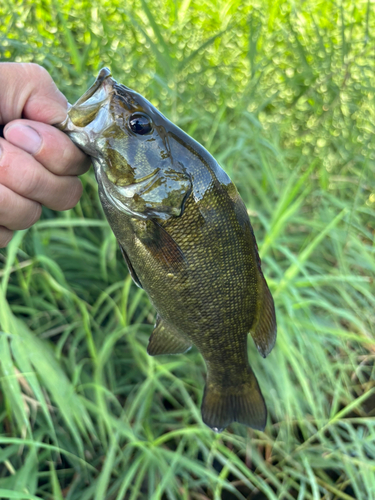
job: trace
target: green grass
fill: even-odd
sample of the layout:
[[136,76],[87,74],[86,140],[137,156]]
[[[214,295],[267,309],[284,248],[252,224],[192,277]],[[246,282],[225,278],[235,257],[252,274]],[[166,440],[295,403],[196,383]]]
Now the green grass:
[[195,350],[180,356],[152,358],[145,353],[155,314],[145,294],[132,283],[101,210],[93,173],[83,175],[84,194],[79,205],[67,214],[44,210],[44,216],[33,228],[19,233],[1,254],[0,323],[0,498],[76,500],[203,499],[367,500],[375,498],[375,334],[374,295],[375,259],[374,231],[375,201],[375,108],[374,57],[375,23],[372,3],[365,1],[250,2],[201,0],[130,1],[4,0],[0,7],[0,61],[35,61],[46,67],[67,97],[74,102],[91,83],[100,67],[108,64],[115,78],[145,95],[168,116],[211,151],[235,181],[248,208],[260,248],[264,271],[275,299],[278,322],[278,341],[271,355],[263,361],[249,341],[249,356],[269,407],[269,421],[264,434],[236,424],[217,436],[201,423],[200,406],[205,372],[202,360]]

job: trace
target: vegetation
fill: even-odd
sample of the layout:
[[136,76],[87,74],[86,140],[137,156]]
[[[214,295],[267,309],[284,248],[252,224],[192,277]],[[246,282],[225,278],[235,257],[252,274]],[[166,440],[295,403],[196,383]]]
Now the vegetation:
[[152,358],[145,353],[155,314],[144,292],[133,285],[101,209],[92,172],[83,176],[84,194],[78,207],[64,214],[45,210],[43,218],[28,231],[18,232],[7,249],[1,252],[0,323],[0,498],[73,500],[202,499],[368,500],[375,497],[375,356],[374,325],[375,107],[374,58],[375,24],[372,2],[326,1],[160,0],[3,0],[0,6],[0,61],[35,61],[46,67],[69,100],[74,101],[84,92],[102,66],[109,65],[115,78],[147,96],[159,109],[211,151],[236,183],[248,207],[260,249],[263,269],[276,302],[279,340],[270,356],[263,361],[249,341],[249,356],[270,410],[266,432],[258,432],[236,424],[217,436],[200,421],[200,409],[205,369],[200,355],[194,349],[186,355]]

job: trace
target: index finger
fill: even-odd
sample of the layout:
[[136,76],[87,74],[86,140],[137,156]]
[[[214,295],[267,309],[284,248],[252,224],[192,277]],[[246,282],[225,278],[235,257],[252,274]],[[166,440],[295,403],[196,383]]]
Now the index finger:
[[51,124],[59,123],[66,118],[67,110],[67,101],[63,94],[59,91],[48,72],[42,67],[36,64],[30,63],[0,63],[0,87],[1,91],[0,102],[0,125],[3,125],[11,121],[22,117],[41,122]]

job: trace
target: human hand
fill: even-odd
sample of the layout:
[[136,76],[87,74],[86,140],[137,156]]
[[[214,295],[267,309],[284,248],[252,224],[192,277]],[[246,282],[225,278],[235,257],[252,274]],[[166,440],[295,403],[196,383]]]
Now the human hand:
[[14,230],[26,229],[36,222],[41,214],[41,205],[56,210],[66,210],[75,206],[79,200],[82,193],[82,185],[77,176],[87,171],[91,163],[86,155],[74,145],[67,135],[51,125],[63,121],[67,114],[67,100],[57,88],[51,77],[45,69],[38,65],[29,63],[0,63],[0,126],[4,125],[4,138],[0,138],[0,247],[5,247],[11,239]]

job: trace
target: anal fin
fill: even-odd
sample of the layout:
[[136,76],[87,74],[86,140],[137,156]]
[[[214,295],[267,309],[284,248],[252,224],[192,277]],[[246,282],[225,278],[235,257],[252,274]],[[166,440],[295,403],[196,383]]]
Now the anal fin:
[[174,331],[170,326],[165,324],[158,314],[154,330],[150,338],[147,350],[148,354],[152,356],[166,354],[178,354],[186,352],[187,350],[191,348],[191,342],[187,339],[183,337],[177,332]]
[[261,355],[265,358],[271,351],[275,344],[277,331],[276,318],[274,303],[271,293],[262,274],[260,280],[262,285],[261,289],[260,308],[258,315],[258,319],[251,333],[254,342]]

